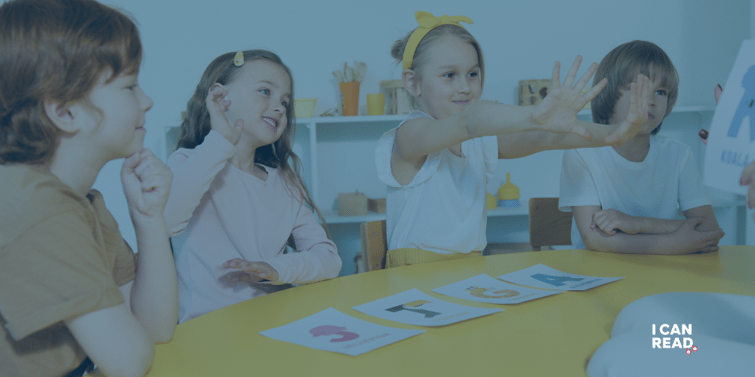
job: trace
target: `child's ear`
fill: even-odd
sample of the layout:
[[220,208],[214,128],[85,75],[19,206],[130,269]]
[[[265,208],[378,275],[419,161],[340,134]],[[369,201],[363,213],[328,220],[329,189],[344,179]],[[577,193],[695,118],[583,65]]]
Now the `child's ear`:
[[409,94],[415,98],[420,96],[419,86],[415,84],[417,84],[417,77],[412,69],[406,69],[402,71],[402,78],[404,82],[405,87]]
[[45,101],[44,106],[45,112],[47,116],[54,125],[63,131],[69,133],[73,133],[77,131],[77,126],[74,120],[74,117],[69,104],[66,105],[51,101]]

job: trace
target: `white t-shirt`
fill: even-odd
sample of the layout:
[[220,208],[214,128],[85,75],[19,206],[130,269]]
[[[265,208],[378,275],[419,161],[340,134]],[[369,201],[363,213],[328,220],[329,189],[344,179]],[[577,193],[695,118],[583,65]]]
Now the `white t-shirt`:
[[447,149],[428,155],[423,165],[409,184],[400,185],[392,174],[390,162],[396,131],[406,121],[417,118],[430,116],[420,111],[413,111],[400,126],[385,133],[378,142],[376,150],[376,164],[379,178],[388,186],[386,203],[388,248],[418,248],[443,254],[460,253],[483,250],[486,246],[487,202],[487,185],[496,170],[498,154],[497,138],[493,136],[477,138],[465,141],[461,145],[462,157],[456,156]]
[[[598,205],[603,209],[614,209],[633,216],[673,219],[682,211],[710,204],[705,192],[699,172],[690,149],[686,144],[660,136],[651,136],[649,153],[642,162],[631,162],[622,157],[611,147],[577,149],[565,151],[563,161],[561,176],[559,210],[570,212],[572,206]],[[574,248],[586,248],[574,219],[572,223],[571,237]]]

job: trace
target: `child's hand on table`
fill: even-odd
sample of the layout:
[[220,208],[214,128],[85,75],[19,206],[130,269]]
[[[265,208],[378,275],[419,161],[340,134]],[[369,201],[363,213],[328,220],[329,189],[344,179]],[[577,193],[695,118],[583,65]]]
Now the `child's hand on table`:
[[677,231],[673,233],[674,239],[680,246],[680,250],[679,254],[683,254],[703,252],[714,252],[719,250],[718,243],[725,233],[720,229],[709,231],[699,231],[694,229],[705,221],[703,218],[688,218],[685,222]]
[[172,179],[172,173],[167,165],[157,158],[151,150],[145,148],[133,154],[124,160],[121,172],[122,183],[132,219],[137,220],[144,218],[162,218],[164,209],[170,190]]
[[238,258],[237,258],[224,262],[223,266],[226,268],[238,269],[247,273],[251,278],[253,282],[260,282],[264,280],[271,282],[277,281],[279,277],[278,272],[267,263],[265,262],[251,262]]
[[222,135],[232,144],[236,145],[240,138],[242,128],[244,123],[243,119],[238,119],[232,127],[225,113],[231,104],[231,100],[226,100],[225,97],[229,91],[219,84],[214,84],[211,88],[205,100],[208,111],[210,115],[211,124],[211,128]]
[[630,84],[630,98],[629,107],[626,119],[621,122],[619,128],[612,134],[606,137],[606,143],[619,146],[634,138],[636,134],[640,131],[647,121],[650,93],[650,79],[642,74],[638,74],[635,81]]
[[585,94],[581,93],[597,69],[598,65],[593,63],[578,81],[574,84],[576,75],[582,60],[582,56],[577,56],[562,86],[560,80],[560,62],[555,62],[551,84],[551,90],[541,103],[536,105],[532,114],[533,121],[544,126],[545,130],[558,133],[573,133],[590,140],[592,136],[588,130],[577,123],[576,115],[585,105],[595,97],[606,84],[607,80],[602,80]]

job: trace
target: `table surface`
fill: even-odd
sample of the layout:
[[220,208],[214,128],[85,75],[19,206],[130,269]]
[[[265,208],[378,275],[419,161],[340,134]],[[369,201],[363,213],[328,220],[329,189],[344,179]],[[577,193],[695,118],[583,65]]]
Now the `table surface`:
[[[149,376],[213,376],[218,375],[307,376],[312,375],[411,376],[489,375],[582,376],[589,357],[609,337],[614,320],[623,307],[639,298],[658,293],[677,291],[715,292],[755,296],[755,246],[722,246],[720,252],[679,256],[626,255],[577,250],[561,250],[507,254],[422,264],[363,273],[297,287],[256,298],[207,314],[178,325],[171,342],[157,346],[155,360]],[[313,349],[264,337],[259,332],[284,325],[328,308],[332,307],[354,317],[387,326],[411,329],[425,329],[425,333],[358,356],[351,356]],[[432,289],[484,273],[495,277],[532,266],[540,263],[570,273],[603,277],[626,276],[621,280],[581,292],[572,291],[516,305],[495,305],[454,298],[434,293]],[[355,311],[352,307],[407,290],[416,288],[430,295],[447,301],[471,306],[507,309],[499,313],[438,328],[414,326],[381,319]]]

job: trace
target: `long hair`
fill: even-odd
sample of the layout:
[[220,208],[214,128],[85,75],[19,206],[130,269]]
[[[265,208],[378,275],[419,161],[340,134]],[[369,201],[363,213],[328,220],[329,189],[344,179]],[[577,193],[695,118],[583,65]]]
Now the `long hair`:
[[130,17],[120,11],[91,0],[15,0],[4,3],[0,8],[0,162],[42,163],[49,162],[56,150],[63,132],[50,121],[45,112],[45,102],[49,101],[64,105],[85,100],[103,74],[109,74],[108,83],[120,75],[138,73],[142,55],[142,47],[137,27]]
[[[205,70],[195,91],[187,105],[187,113],[180,127],[180,133],[176,148],[183,148],[192,149],[201,144],[211,129],[210,115],[205,102],[210,89],[215,83],[227,85],[234,81],[238,76],[241,67],[235,65],[233,61],[236,53],[230,52],[219,56],[211,62]],[[287,188],[299,198],[317,214],[329,238],[330,236],[324,218],[312,199],[303,181],[301,174],[301,161],[292,148],[295,135],[295,123],[293,106],[286,106],[287,124],[280,138],[273,143],[256,149],[255,162],[267,166],[278,169],[281,173]],[[275,53],[265,50],[257,49],[243,51],[244,61],[249,62],[256,59],[265,59],[278,65],[285,70],[291,82],[290,97],[294,98],[293,85],[293,78],[289,69]]]

